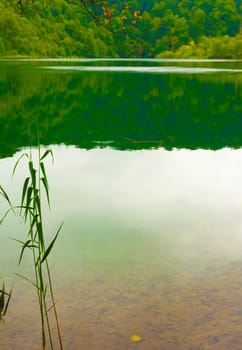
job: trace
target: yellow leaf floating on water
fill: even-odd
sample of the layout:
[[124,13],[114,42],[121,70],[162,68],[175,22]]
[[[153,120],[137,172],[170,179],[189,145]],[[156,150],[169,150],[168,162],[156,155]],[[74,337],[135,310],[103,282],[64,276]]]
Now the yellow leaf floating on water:
[[143,339],[138,335],[132,335],[131,338],[132,341],[135,342],[139,342]]

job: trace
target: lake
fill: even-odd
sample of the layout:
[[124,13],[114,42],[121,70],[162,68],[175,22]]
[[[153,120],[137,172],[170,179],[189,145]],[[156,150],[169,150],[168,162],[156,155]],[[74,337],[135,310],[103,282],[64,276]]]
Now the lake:
[[[0,60],[0,182],[15,203],[19,203],[22,183],[26,175],[26,163],[21,162],[13,179],[11,175],[15,162],[31,146],[35,158],[39,141],[42,151],[52,148],[54,156],[54,165],[46,158],[46,165],[50,187],[51,210],[43,209],[47,239],[51,240],[62,220],[64,225],[51,257],[53,278],[60,317],[64,348],[70,350],[122,350],[138,348],[142,350],[216,350],[241,349],[242,343],[242,105],[242,61],[210,60],[87,60]],[[0,322],[0,348],[6,350],[32,350],[40,348],[40,323],[35,294],[32,286],[15,275],[19,272],[31,277],[30,258],[27,254],[22,267],[18,267],[19,245],[10,238],[23,239],[24,226],[16,216],[10,214],[0,227],[1,256],[0,273],[0,289],[3,281],[8,291],[13,284],[13,294],[3,326]],[[133,343],[130,337],[137,333],[143,340],[138,343]],[[2,217],[7,207],[2,199],[0,212]]]

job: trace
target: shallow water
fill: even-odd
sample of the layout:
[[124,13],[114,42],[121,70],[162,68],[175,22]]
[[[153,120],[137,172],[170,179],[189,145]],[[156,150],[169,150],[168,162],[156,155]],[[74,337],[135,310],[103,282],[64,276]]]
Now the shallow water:
[[[64,227],[51,260],[56,263],[54,269],[54,277],[62,324],[64,342],[67,349],[131,349],[139,344],[132,344],[130,338],[132,334],[139,334],[143,340],[138,346],[143,349],[178,349],[215,349],[239,348],[242,340],[240,319],[242,310],[240,301],[242,290],[241,226],[242,168],[242,151],[225,149],[218,151],[157,150],[151,151],[122,152],[109,149],[96,149],[88,151],[63,146],[54,148],[55,162],[53,168],[49,163],[48,170],[52,193],[52,208],[47,224],[48,232],[54,231],[60,220],[64,218]],[[14,294],[0,341],[1,348],[17,349],[29,336],[25,349],[37,348],[33,344],[38,343],[38,324],[33,324],[33,315],[38,320],[38,313],[34,311],[35,299],[30,287],[24,282],[16,282]],[[6,268],[5,277],[11,280],[10,272],[16,270],[15,243],[10,241],[11,251],[6,251],[5,259],[13,263]],[[57,176],[65,168],[65,178]],[[30,272],[27,262],[23,270]],[[4,162],[14,163],[13,159]]]
[[[127,109],[131,100],[126,99],[135,86],[117,85],[123,81],[112,72],[113,76],[80,76],[81,72],[56,73],[43,69],[31,68],[32,82],[23,73],[26,67],[15,71],[15,89],[20,93],[14,101],[9,90],[8,98],[14,104],[1,106],[2,158],[0,162],[0,181],[16,202],[20,195],[20,186],[26,172],[24,164],[20,164],[15,179],[11,179],[11,171],[16,160],[26,150],[26,125],[22,123],[19,129],[13,129],[19,119],[5,120],[19,106],[19,117],[22,122],[32,114],[32,127],[38,115],[40,131],[48,145],[53,149],[55,161],[53,167],[49,159],[46,163],[51,191],[51,211],[45,210],[46,237],[50,239],[63,219],[64,226],[51,258],[56,293],[65,349],[104,350],[148,349],[156,350],[241,349],[242,248],[242,141],[239,124],[240,81],[238,75],[202,75],[179,77],[170,73],[162,78],[146,78],[147,86],[140,88],[140,101],[146,109],[139,115],[136,107],[117,124],[119,93]],[[31,273],[28,255],[20,271],[17,267],[18,245],[8,237],[21,238],[24,230],[17,218],[9,217],[1,227],[1,275],[8,289],[14,284],[13,296],[5,319],[5,326],[0,325],[0,349],[39,349],[40,340],[39,319],[35,295],[30,285],[14,276],[14,272]],[[99,117],[110,109],[117,112],[104,120]],[[137,333],[143,340],[134,344],[130,337]],[[225,86],[227,98],[215,101]],[[43,98],[48,114],[44,114],[39,103]],[[12,70],[6,76],[9,85],[13,84]],[[5,141],[10,134],[16,136],[9,146]],[[64,102],[63,92],[68,84],[69,90]],[[78,101],[78,93],[81,79],[83,88]],[[158,93],[162,85],[169,93]],[[148,114],[150,118],[146,128],[144,118]],[[187,88],[193,86],[197,89],[188,93]],[[53,101],[54,91],[58,91],[57,97]],[[194,101],[194,108],[186,102]],[[91,101],[96,107],[90,111]],[[58,101],[60,114],[56,114]],[[99,104],[103,97],[106,104]],[[195,112],[202,105],[204,110]],[[90,145],[85,149],[79,145]],[[130,78],[133,85],[136,78]],[[162,107],[165,100],[168,107]],[[129,81],[127,75],[123,82]]]

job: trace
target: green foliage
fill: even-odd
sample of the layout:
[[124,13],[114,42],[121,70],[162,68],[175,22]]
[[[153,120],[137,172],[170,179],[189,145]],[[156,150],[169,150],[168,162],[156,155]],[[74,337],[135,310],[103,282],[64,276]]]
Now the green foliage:
[[[229,37],[231,41],[229,51],[234,55],[241,58],[238,46],[238,39],[232,39],[239,34],[240,29],[241,11],[239,0],[184,0],[180,1],[170,0],[154,0],[150,1],[140,0],[130,0],[126,2],[115,0],[109,1],[112,10],[110,20],[108,15],[104,16],[104,24],[110,29],[108,30],[102,25],[98,25],[79,2],[64,0],[56,0],[47,7],[37,10],[35,6],[31,11],[20,15],[7,1],[3,1],[0,6],[0,56],[54,57],[152,57],[169,51],[171,56],[180,49],[178,56],[183,52],[187,55],[190,49],[185,48],[193,41],[197,46],[206,38],[216,38],[227,43]],[[212,57],[221,57],[220,45],[213,45]],[[214,50],[218,47],[218,53]]]
[[[48,204],[50,204],[48,179],[46,173],[44,160],[50,153],[53,161],[53,155],[51,150],[47,150],[41,157],[40,153],[40,147],[39,145],[37,162],[33,161],[31,149],[29,153],[23,153],[16,163],[13,170],[13,176],[15,173],[19,163],[23,158],[27,159],[28,176],[25,178],[22,189],[21,202],[19,206],[13,207],[5,190],[0,185],[0,193],[8,203],[10,207],[7,213],[11,210],[19,210],[19,214],[22,218],[27,228],[26,240],[15,240],[20,244],[21,248],[19,258],[19,265],[20,265],[26,251],[30,251],[32,256],[34,279],[21,274],[15,274],[32,284],[36,289],[38,299],[41,321],[42,345],[42,349],[46,350],[47,338],[49,341],[50,349],[54,350],[53,333],[53,328],[51,324],[49,312],[53,308],[59,343],[59,350],[63,349],[58,317],[57,315],[56,304],[54,296],[48,258],[51,252],[62,227],[60,226],[51,242],[46,246],[44,231],[42,211],[42,192],[45,192]],[[48,298],[52,304],[48,305]],[[11,297],[11,291],[8,295]]]
[[209,38],[205,36],[200,38],[196,44],[193,40],[188,44],[180,46],[175,52],[167,51],[161,52],[155,56],[158,58],[170,57],[183,58],[207,58],[212,59],[216,58],[225,59],[240,59],[242,56],[242,35],[238,34],[237,36],[233,37],[226,36],[220,37]]

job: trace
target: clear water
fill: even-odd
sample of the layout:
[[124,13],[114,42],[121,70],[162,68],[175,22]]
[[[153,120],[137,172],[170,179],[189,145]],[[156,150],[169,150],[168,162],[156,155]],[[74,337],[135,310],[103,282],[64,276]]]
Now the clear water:
[[[91,62],[95,67],[111,65],[119,70],[83,71],[84,65],[90,67],[90,62],[58,62],[60,69],[56,69],[57,62],[19,62],[1,62],[0,121],[1,144],[0,181],[16,202],[20,195],[20,187],[26,171],[24,164],[19,167],[15,179],[11,179],[12,166],[30,143],[35,154],[38,132],[44,151],[48,146],[53,149],[55,159],[53,167],[50,161],[46,163],[51,191],[51,212],[45,209],[46,233],[50,239],[63,219],[64,226],[52,256],[54,282],[57,296],[65,349],[105,350],[110,349],[185,349],[241,349],[242,245],[242,204],[241,62],[207,62],[131,61]],[[19,247],[9,237],[21,239],[24,229],[17,218],[9,217],[1,226],[1,256],[0,275],[9,289],[14,284],[13,297],[5,321],[5,326],[0,326],[0,349],[38,349],[40,345],[39,319],[34,292],[31,286],[17,278],[14,271],[32,275],[28,255],[20,271],[17,266]],[[130,338],[135,333],[143,338],[137,345]],[[130,71],[127,67],[138,66],[146,73]],[[151,73],[146,67],[152,67],[163,72]],[[2,202],[1,213],[6,210]],[[169,65],[178,67],[170,70]]]

